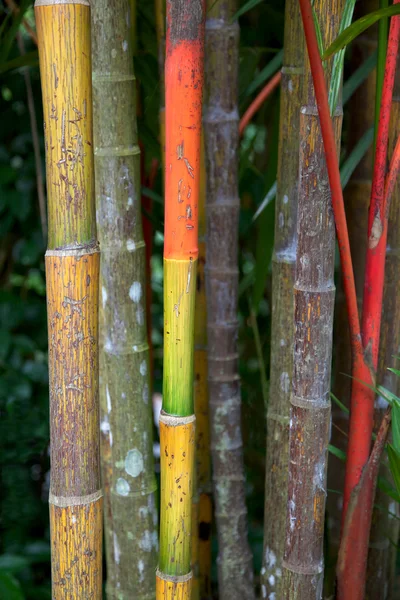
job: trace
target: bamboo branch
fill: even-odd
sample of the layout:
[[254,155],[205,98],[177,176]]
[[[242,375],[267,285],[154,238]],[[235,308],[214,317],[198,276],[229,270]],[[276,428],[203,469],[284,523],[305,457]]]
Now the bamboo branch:
[[261,91],[256,97],[250,105],[242,117],[239,123],[239,134],[240,138],[243,135],[244,131],[252,119],[255,114],[273,92],[277,88],[281,81],[281,72],[279,71],[270,79]]
[[[36,33],[29,24],[27,20],[24,17],[22,20],[22,24],[36,46],[38,46],[38,39]],[[20,8],[15,4],[14,0],[6,0],[7,5],[11,9],[14,14],[18,14],[20,12]]]

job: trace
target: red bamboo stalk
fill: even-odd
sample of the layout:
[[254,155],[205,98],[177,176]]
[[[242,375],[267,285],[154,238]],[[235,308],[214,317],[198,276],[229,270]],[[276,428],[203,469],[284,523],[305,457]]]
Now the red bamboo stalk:
[[239,124],[239,136],[242,136],[247,126],[250,122],[254,115],[273,92],[277,88],[281,81],[281,72],[279,71],[271,78],[250,105],[242,117]]

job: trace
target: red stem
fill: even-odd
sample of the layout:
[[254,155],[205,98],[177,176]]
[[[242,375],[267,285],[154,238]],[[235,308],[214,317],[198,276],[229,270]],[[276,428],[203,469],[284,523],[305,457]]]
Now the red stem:
[[396,144],[390,164],[388,174],[386,178],[385,187],[385,195],[384,199],[385,213],[388,213],[391,198],[396,182],[400,167],[400,134],[397,139]]
[[279,84],[281,80],[281,72],[279,71],[272,77],[261,91],[250,105],[244,114],[240,121],[239,126],[239,136],[241,137],[245,129],[255,114],[268,97],[272,94]]

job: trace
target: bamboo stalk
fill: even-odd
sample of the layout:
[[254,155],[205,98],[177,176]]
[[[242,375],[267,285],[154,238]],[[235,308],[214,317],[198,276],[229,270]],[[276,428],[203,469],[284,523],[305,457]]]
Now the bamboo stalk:
[[[297,229],[298,239],[294,293],[294,354],[289,435],[288,496],[282,596],[297,599],[321,598],[324,572],[323,545],[327,460],[330,418],[330,386],[333,313],[335,291],[334,280],[334,258],[335,236],[328,174],[310,65],[306,59],[304,75],[304,97],[306,104],[302,107],[300,117],[300,153],[298,222]],[[324,48],[332,42],[338,31],[344,2],[316,0],[314,4],[315,13],[320,25]],[[337,151],[340,144],[342,109],[338,104],[333,117],[334,139]],[[330,63],[324,76],[330,81]]]
[[[157,32],[158,61],[160,86],[160,106],[159,113],[160,133],[161,155],[162,160],[164,162],[165,150],[165,49],[166,45],[165,34],[166,18],[165,14],[166,10],[166,0],[155,0],[156,34]],[[161,163],[165,166],[163,162]]]
[[93,164],[90,29],[90,7],[86,0],[63,1],[37,0],[35,5],[45,126],[48,215],[48,249],[46,253],[47,304],[48,314],[51,441],[50,445],[51,479],[49,495],[52,563],[52,596],[55,600],[69,598],[102,599],[102,493],[100,487],[98,396],[98,307],[99,251],[96,235]]
[[294,331],[293,294],[297,238],[297,222],[300,112],[304,58],[304,41],[301,18],[297,0],[288,0],[285,10],[285,22],[284,55],[282,73],[280,116],[280,130],[278,154],[278,185],[276,198],[274,252],[272,262],[272,316],[270,390],[267,417],[267,442],[264,521],[264,548],[261,575],[262,597],[266,598],[275,593],[277,597],[281,597],[282,579],[282,564],[285,540],[283,533],[286,522],[286,508],[290,404],[289,402],[292,376]]
[[152,406],[150,394],[150,370],[145,308],[146,297],[145,250],[141,220],[140,161],[136,122],[136,96],[130,11],[130,0],[116,0],[112,5],[106,0],[97,0],[93,6],[93,71],[97,216],[100,243],[102,250],[100,280],[101,292],[100,327],[101,385],[100,389],[103,473],[107,509],[106,514],[107,598],[153,600],[155,593],[155,572],[158,551],[156,488],[153,464],[152,429]]
[[157,600],[168,598],[190,599],[192,578],[191,566],[191,539],[193,476],[195,443],[195,421],[193,399],[194,308],[198,252],[198,212],[200,173],[201,104],[202,100],[204,29],[204,4],[195,0],[168,0],[165,73],[166,93],[165,210],[164,260],[164,360],[163,405],[160,417],[161,477],[160,536],[160,551],[156,590]]
[[[394,357],[398,354],[398,342],[400,338],[400,299],[397,292],[400,273],[399,233],[400,229],[400,184],[397,183],[390,203],[387,246],[386,251],[385,278],[378,372],[378,382],[395,393],[399,394],[399,378],[386,369],[390,367],[397,367],[397,362]],[[399,528],[396,520],[389,516],[389,509],[396,513],[396,508],[392,506],[388,496],[378,489],[376,496],[374,513],[372,517],[367,572],[366,600],[385,600],[391,597],[393,590],[393,583],[392,564],[396,550],[389,541],[397,542]],[[400,74],[398,57],[389,131],[389,158],[391,158],[398,137],[400,133]],[[376,433],[386,410],[385,403],[381,397],[377,397],[375,403],[374,428]],[[388,467],[384,463],[381,468],[381,472],[386,478],[390,477]]]
[[[361,310],[365,266],[366,234],[369,200],[371,189],[373,150],[372,145],[357,167],[344,191],[346,214],[355,279],[358,309]],[[339,280],[335,306],[334,343],[334,355],[333,392],[345,405],[349,407],[351,391],[351,349],[345,298],[341,281]],[[351,100],[349,109],[351,126],[349,130],[348,153],[354,147],[366,130],[374,124],[376,73],[375,69],[355,93]],[[329,560],[333,580],[339,544],[343,496],[336,493],[328,493],[327,504],[329,535]],[[377,30],[372,26],[361,36],[355,39],[352,45],[352,64],[355,70],[376,50],[377,40]],[[347,447],[348,417],[334,402],[332,408],[332,426],[331,444],[345,451]],[[345,469],[343,462],[332,455],[329,460],[328,475],[328,488],[337,491],[343,490]],[[378,7],[378,0],[370,0],[361,7],[357,16],[367,14]]]
[[208,327],[208,373],[211,426],[211,447],[216,521],[219,553],[218,562],[219,593],[221,600],[254,599],[252,559],[247,538],[247,514],[245,500],[241,422],[241,401],[237,346],[238,260],[238,247],[237,240],[239,209],[237,173],[238,125],[237,93],[239,28],[237,20],[231,21],[236,9],[236,0],[221,0],[216,3],[210,0],[206,25],[206,80],[204,126],[206,150],[207,197],[206,204],[207,234],[207,253],[206,274]]

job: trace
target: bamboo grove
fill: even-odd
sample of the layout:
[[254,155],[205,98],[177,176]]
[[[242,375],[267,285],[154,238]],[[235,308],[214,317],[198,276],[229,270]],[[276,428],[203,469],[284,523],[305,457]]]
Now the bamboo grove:
[[35,0],[35,31],[24,16],[28,6],[9,1],[5,23],[20,37],[28,32],[38,47],[44,126],[48,235],[45,259],[48,348],[51,475],[49,493],[52,599],[165,600],[313,600],[392,600],[399,592],[400,415],[398,351],[400,340],[400,188],[397,178],[400,167],[400,1],[313,0],[258,1],[216,0]]

